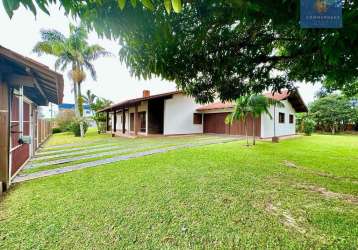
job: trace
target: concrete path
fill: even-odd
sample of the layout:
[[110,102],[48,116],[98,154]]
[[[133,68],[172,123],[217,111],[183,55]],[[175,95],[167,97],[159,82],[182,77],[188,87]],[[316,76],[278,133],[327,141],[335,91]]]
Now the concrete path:
[[79,147],[69,148],[58,150],[45,151],[36,153],[35,157],[39,157],[44,156],[61,153],[72,152],[77,151],[81,151],[85,149],[90,149],[99,148],[107,146],[115,145],[119,143],[112,142],[110,143],[106,143],[98,145],[89,146],[83,147]]
[[[124,149],[116,150],[112,150],[95,154],[83,155],[67,158],[49,161],[39,162],[30,161],[24,168],[25,169],[31,169],[46,166],[57,165],[71,162],[76,161],[107,156],[125,153],[128,152],[138,149],[140,150],[143,149],[159,148],[159,147],[172,144],[176,146],[178,146],[183,144],[185,143],[175,143],[168,141],[170,142],[155,143],[147,144],[149,143],[144,143],[137,145],[129,145],[127,146],[131,146]],[[214,142],[216,140],[220,140],[223,138],[215,138],[213,137],[210,141]],[[204,140],[199,140],[202,141]]]
[[204,142],[202,143],[191,143],[163,148],[155,149],[142,152],[132,153],[134,154],[123,155],[105,159],[89,162],[77,164],[61,168],[42,171],[37,172],[28,174],[21,174],[15,177],[12,183],[17,183],[43,177],[61,174],[85,168],[101,166],[107,164],[121,161],[155,154],[168,152],[174,150],[185,148],[189,148],[213,144],[217,144],[230,142],[238,140],[235,138],[223,138],[225,139]]

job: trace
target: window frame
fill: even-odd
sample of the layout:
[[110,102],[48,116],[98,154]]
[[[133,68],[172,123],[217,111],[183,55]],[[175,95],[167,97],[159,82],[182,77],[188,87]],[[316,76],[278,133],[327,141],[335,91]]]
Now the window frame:
[[[293,114],[289,114],[289,124],[294,124],[294,115]],[[292,119],[291,120],[291,118],[292,118]]]
[[285,122],[285,113],[283,112],[279,112],[278,115],[278,121],[280,124],[284,124]]
[[193,124],[196,125],[202,125],[203,123],[203,114],[201,113],[193,113]]

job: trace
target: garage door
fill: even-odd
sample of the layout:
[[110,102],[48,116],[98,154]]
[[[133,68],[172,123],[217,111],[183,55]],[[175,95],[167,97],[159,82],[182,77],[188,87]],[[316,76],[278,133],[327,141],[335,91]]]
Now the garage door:
[[226,132],[226,128],[225,119],[227,115],[227,113],[216,113],[214,114],[205,114],[204,117],[204,133],[212,133],[225,134]]
[[[230,126],[225,124],[225,119],[228,114],[229,113],[214,113],[210,114],[204,114],[204,133],[230,134],[233,135],[245,135],[244,123],[242,122],[236,121]],[[248,116],[247,121],[248,135],[253,135],[253,120],[252,116]],[[256,118],[255,119],[255,134],[256,136],[260,136],[261,126],[261,122],[260,117]]]

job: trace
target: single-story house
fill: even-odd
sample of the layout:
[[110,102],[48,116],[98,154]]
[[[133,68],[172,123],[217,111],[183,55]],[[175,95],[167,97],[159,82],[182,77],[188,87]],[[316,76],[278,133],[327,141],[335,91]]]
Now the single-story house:
[[63,76],[49,69],[47,66],[0,46],[0,191],[5,190],[9,187],[12,178],[14,178],[35,151],[39,146],[51,132],[49,122],[38,120],[38,107],[42,105],[46,105],[50,102],[57,104],[61,104],[63,97],[63,89],[64,85]]
[[[150,95],[149,90],[143,90],[143,97],[128,100],[109,106],[99,112],[107,112],[107,131],[115,134],[134,135],[151,135],[156,134],[169,135],[192,134],[210,133],[236,135],[245,135],[243,122],[235,121],[231,126],[224,124],[225,117],[233,110],[234,104],[218,102],[202,105],[196,102],[194,98],[187,95],[180,91],[177,91],[154,95]],[[267,114],[263,114],[256,119],[255,126],[255,135],[260,138],[269,138],[275,136],[284,136],[296,134],[295,119],[295,113],[300,112],[307,112],[307,108],[305,104],[297,90],[289,92],[284,90],[280,93],[266,93],[265,95],[271,98],[282,101],[285,107],[271,107],[270,110],[273,120]],[[253,135],[253,119],[250,115],[248,118],[248,134]]]

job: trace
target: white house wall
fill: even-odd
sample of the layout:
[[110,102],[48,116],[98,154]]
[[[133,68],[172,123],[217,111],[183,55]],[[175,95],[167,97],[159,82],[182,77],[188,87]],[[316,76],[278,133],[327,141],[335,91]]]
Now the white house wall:
[[[295,111],[290,103],[286,100],[282,101],[282,103],[286,106],[281,108],[280,107],[276,107],[276,113],[274,117],[274,108],[273,106],[269,109],[272,116],[272,120],[267,114],[262,114],[261,117],[261,137],[264,138],[269,138],[274,136],[274,118],[275,116],[276,132],[276,136],[279,136],[292,135],[296,133],[295,122]],[[279,123],[279,114],[280,112],[285,114],[285,122],[283,123]],[[289,123],[289,116],[290,114],[294,115],[294,120],[292,124]]]
[[171,98],[165,100],[164,105],[164,129],[163,131],[164,135],[187,134],[199,133],[203,133],[203,124],[193,124],[193,116],[197,109],[200,105],[195,102],[194,98],[181,94],[176,94]]

